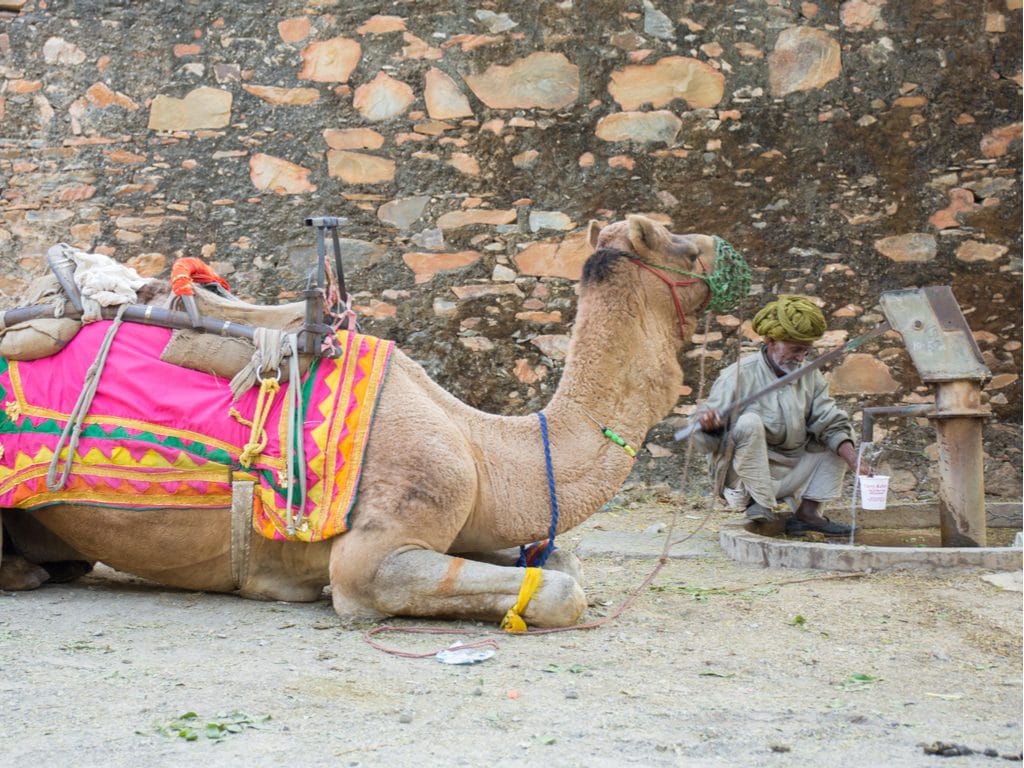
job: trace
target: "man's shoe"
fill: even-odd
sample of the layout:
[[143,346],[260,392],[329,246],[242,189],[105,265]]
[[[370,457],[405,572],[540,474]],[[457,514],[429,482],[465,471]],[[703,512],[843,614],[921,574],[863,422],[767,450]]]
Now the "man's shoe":
[[785,532],[789,535],[797,535],[809,532],[815,532],[823,534],[827,536],[843,536],[848,535],[853,531],[852,527],[844,524],[832,521],[828,517],[823,518],[824,523],[811,523],[805,522],[794,516],[790,518],[786,521]]
[[773,512],[756,502],[752,502],[746,509],[745,514],[747,520],[753,522],[770,522],[776,519]]

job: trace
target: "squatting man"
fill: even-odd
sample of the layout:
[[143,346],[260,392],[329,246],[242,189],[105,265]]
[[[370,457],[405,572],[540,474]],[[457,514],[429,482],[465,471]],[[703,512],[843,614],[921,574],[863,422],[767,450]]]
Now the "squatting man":
[[[849,535],[851,528],[821,515],[820,505],[840,497],[847,467],[857,473],[858,453],[854,444],[851,420],[829,394],[827,381],[817,369],[758,399],[725,421],[720,414],[731,404],[761,390],[779,378],[801,367],[813,344],[826,332],[826,320],[817,305],[805,296],[781,296],[756,313],[751,327],[764,340],[758,353],[747,356],[723,370],[695,416],[702,430],[695,435],[710,456],[716,494],[724,497],[731,508],[744,511],[748,520],[771,521],[782,501],[795,513],[786,522],[786,532],[792,534],[815,531],[831,536]],[[860,475],[872,475],[872,469],[861,460]]]

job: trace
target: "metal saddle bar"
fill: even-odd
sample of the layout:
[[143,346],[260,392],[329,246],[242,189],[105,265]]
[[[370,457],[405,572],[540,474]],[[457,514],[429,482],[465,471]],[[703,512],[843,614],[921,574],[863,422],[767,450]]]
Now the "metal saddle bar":
[[[199,317],[199,326],[195,325],[188,313],[149,305],[129,304],[125,309],[123,320],[174,329],[196,330],[222,336],[254,340],[256,326],[205,316]],[[1,312],[3,326],[8,327],[32,320],[54,316],[53,305],[36,305],[15,308]],[[322,351],[319,347],[309,348],[300,340],[300,353],[329,357],[335,357],[338,353],[331,350]],[[83,313],[68,302],[65,307],[64,317],[76,319]],[[312,330],[320,336],[334,332],[328,324],[313,324]],[[102,318],[112,320],[117,316],[118,307],[103,307]],[[304,324],[303,330],[308,330]]]

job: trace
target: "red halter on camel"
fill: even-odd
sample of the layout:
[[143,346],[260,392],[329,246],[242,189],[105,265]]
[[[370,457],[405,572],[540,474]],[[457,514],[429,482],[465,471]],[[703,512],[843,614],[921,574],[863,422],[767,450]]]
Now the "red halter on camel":
[[[629,254],[628,258],[639,266],[653,273],[669,287],[676,311],[682,338],[685,340],[685,323],[686,319],[678,289],[704,281],[700,275],[693,275],[691,279],[673,279],[665,270],[676,272],[686,275],[693,274],[665,265],[658,265],[647,261],[633,254]],[[712,293],[711,288],[707,287],[708,294],[697,313],[703,312],[710,302]],[[705,275],[708,271],[700,257],[696,257],[697,262]]]

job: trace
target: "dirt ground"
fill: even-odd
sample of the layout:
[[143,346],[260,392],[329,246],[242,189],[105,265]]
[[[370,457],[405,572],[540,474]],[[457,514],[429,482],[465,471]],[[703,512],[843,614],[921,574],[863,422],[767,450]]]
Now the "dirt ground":
[[[729,515],[703,511],[698,503],[634,493],[559,539],[563,548],[580,549],[588,536],[659,531],[672,536],[671,558],[619,617],[593,629],[510,637],[481,624],[393,621],[393,627],[441,626],[447,634],[386,632],[371,639],[395,651],[431,654],[456,641],[494,640],[495,655],[471,666],[394,655],[371,646],[365,633],[379,625],[342,626],[327,600],[314,604],[259,603],[230,596],[173,591],[102,567],[76,584],[48,586],[31,593],[0,593],[0,696],[4,728],[0,764],[110,766],[536,766],[948,766],[958,768],[1019,764],[1022,745],[1022,605],[1020,592],[1000,590],[973,572],[941,577],[894,573],[854,577],[735,564],[717,548],[717,530]],[[627,557],[611,553],[583,557],[590,621],[611,617],[658,565],[657,557]],[[968,746],[975,755],[946,757],[925,753],[936,741]]]

